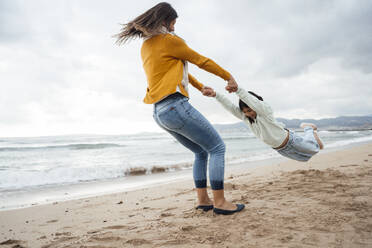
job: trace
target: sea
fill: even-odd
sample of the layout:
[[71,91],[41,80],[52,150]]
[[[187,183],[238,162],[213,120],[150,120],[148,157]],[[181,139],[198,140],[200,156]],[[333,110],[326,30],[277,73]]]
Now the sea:
[[[141,133],[130,135],[72,135],[64,136],[0,138],[0,210],[19,208],[60,201],[141,188],[149,185],[167,183],[187,178],[192,179],[192,170],[193,154],[181,145],[171,136],[167,133]],[[247,131],[219,132],[226,144],[226,166],[233,166],[245,164],[253,165],[264,160],[279,158],[281,156],[277,152],[260,141]],[[348,146],[372,142],[372,130],[364,130],[362,131],[319,131],[319,135],[323,141],[327,150],[341,149]]]

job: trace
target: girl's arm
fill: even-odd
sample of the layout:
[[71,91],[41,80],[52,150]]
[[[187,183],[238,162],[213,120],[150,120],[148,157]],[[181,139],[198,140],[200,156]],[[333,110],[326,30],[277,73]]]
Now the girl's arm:
[[244,114],[240,109],[239,107],[235,105],[227,98],[223,95],[216,92],[216,96],[215,97],[218,102],[227,110],[231,112],[233,115],[242,120],[243,120],[245,115]]
[[170,34],[165,36],[165,42],[167,42],[167,52],[169,55],[182,60],[187,61],[196,65],[200,68],[205,70],[218,76],[225,80],[229,80],[231,78],[231,74],[225,70],[217,64],[212,60],[199,54],[187,46],[187,44],[180,38],[176,36]]
[[254,96],[249,93],[245,90],[242,88],[240,86],[236,92],[236,93],[241,100],[245,103],[251,108],[259,114],[263,115],[264,114],[271,110],[269,106],[263,101],[261,101]]

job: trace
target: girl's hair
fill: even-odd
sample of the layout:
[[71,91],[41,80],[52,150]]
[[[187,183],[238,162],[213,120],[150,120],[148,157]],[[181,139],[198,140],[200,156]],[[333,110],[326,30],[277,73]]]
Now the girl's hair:
[[[242,112],[243,110],[243,108],[249,108],[251,109],[247,104],[240,99],[239,100],[239,107]],[[248,93],[254,96],[261,101],[263,101],[263,98],[260,96],[251,91],[248,91]],[[254,124],[252,123],[256,121],[250,117],[248,117],[250,123],[252,124]]]
[[170,4],[165,2],[161,2],[133,20],[125,24],[120,24],[122,25],[121,32],[113,36],[117,38],[116,44],[120,45],[130,40],[131,39],[149,37],[153,35],[159,34],[162,26],[164,26],[169,30],[170,23],[178,17],[177,13]]

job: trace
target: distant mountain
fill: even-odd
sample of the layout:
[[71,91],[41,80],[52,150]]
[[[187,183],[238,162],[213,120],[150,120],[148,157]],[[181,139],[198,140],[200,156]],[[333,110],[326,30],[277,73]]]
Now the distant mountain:
[[249,130],[249,127],[245,124],[242,122],[237,122],[239,123],[229,124],[217,124],[213,125],[218,131],[223,132],[227,132],[231,130],[236,131],[240,131],[238,130],[245,131]]
[[[316,124],[320,130],[361,130],[372,129],[372,115],[368,115],[366,116],[342,116],[334,118],[328,118],[316,120],[314,119],[293,119],[277,118],[278,121],[284,123],[287,128],[294,129],[299,129],[300,123],[305,122],[310,122]],[[224,132],[233,131],[244,130],[248,130],[248,128],[243,122],[239,122],[234,124],[218,124],[214,125],[218,131]]]

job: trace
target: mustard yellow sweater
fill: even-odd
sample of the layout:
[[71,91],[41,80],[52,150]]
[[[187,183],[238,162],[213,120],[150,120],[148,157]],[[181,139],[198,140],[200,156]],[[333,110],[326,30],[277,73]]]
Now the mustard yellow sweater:
[[[196,65],[200,68],[221,77],[225,80],[230,79],[231,75],[212,60],[201,55],[189,48],[181,38],[171,34],[160,34],[144,41],[141,50],[141,54],[143,65],[147,78],[148,84],[147,91],[144,102],[148,104],[152,104],[173,93],[177,92],[177,84],[179,87],[182,94],[188,97],[188,94],[182,85],[183,69],[183,61],[187,61]],[[189,81],[193,86],[199,90],[203,89],[203,84],[199,82],[190,74],[188,73]]]

